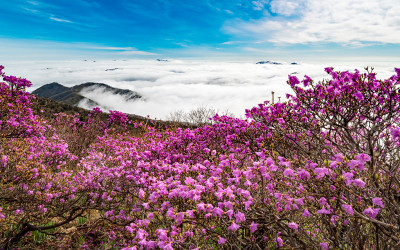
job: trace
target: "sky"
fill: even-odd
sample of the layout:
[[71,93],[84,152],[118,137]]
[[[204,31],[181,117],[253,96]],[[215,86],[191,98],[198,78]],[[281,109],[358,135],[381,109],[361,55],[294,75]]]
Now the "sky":
[[351,58],[397,58],[400,52],[400,0],[245,0],[221,0],[217,1],[205,0],[198,1],[190,0],[48,0],[1,0],[0,17],[0,58],[11,60],[67,59],[100,58],[197,58],[250,59],[263,57],[296,60],[300,59],[327,60]]

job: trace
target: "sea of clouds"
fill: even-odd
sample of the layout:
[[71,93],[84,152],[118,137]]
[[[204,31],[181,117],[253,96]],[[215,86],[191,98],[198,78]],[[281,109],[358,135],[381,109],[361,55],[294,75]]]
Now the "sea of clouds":
[[[339,63],[332,65],[328,65],[321,63],[296,63],[279,61],[280,65],[272,64],[256,64],[257,61],[245,62],[177,60],[160,61],[156,60],[104,60],[98,61],[83,60],[79,61],[59,61],[11,62],[4,64],[6,73],[27,78],[34,83],[29,92],[45,84],[56,82],[69,87],[86,82],[95,82],[104,83],[116,88],[127,89],[138,92],[144,98],[134,101],[127,101],[120,96],[106,93],[100,89],[82,92],[81,94],[113,110],[160,119],[164,119],[173,112],[180,110],[187,112],[202,106],[213,108],[222,112],[228,111],[238,117],[244,117],[245,109],[271,99],[271,91],[275,91],[275,102],[279,97],[285,101],[285,93],[292,93],[286,82],[289,74],[295,75],[302,79],[305,74],[316,80],[320,80],[328,77],[324,70],[325,66],[333,66],[338,70],[348,70],[353,71],[356,67],[362,71],[364,66],[371,66],[371,64],[363,62]],[[392,62],[384,62],[375,65],[375,70],[378,74],[378,78],[384,78],[394,74],[394,67],[399,67]],[[86,107],[84,103],[80,103],[82,107]]]

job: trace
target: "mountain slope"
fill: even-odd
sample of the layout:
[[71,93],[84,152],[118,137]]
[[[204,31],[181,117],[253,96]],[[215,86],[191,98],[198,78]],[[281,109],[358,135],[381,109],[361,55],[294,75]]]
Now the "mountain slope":
[[47,98],[56,101],[76,106],[83,102],[88,106],[92,107],[101,106],[99,103],[88,98],[81,94],[82,92],[87,91],[92,91],[100,89],[101,91],[115,95],[119,95],[127,101],[132,101],[138,99],[142,97],[136,92],[126,89],[121,89],[112,87],[106,84],[100,83],[89,82],[77,85],[70,88],[55,82],[48,84],[44,85],[32,92],[34,94],[40,97]]
[[106,84],[100,83],[89,82],[78,85],[77,85],[71,88],[71,90],[78,93],[82,91],[89,91],[93,89],[101,89],[105,92],[109,92],[112,94],[114,94],[122,96],[125,100],[129,101],[141,98],[141,96],[136,92],[126,89],[121,89],[112,87]]

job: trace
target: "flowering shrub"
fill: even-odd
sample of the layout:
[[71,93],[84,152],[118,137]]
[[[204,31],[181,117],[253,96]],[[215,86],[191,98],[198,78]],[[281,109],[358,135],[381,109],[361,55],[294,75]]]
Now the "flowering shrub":
[[[142,124],[134,124],[144,131],[141,136],[131,136],[125,125],[129,122],[124,114],[114,110],[106,123],[96,118],[102,111],[94,109],[86,123],[76,117],[58,113],[56,121],[36,122],[34,130],[42,133],[13,132],[13,137],[3,137],[0,154],[0,206],[1,248],[11,248],[26,244],[58,247],[155,249],[238,248],[338,248],[342,249],[365,248],[395,248],[399,243],[400,212],[399,151],[400,130],[399,123],[400,95],[399,91],[400,69],[390,79],[378,80],[373,72],[337,72],[327,67],[326,72],[333,78],[316,83],[306,75],[302,81],[291,75],[288,82],[295,93],[284,103],[270,104],[266,102],[246,111],[247,120],[215,115],[213,124],[192,129],[159,130]],[[2,99],[2,105],[12,104],[22,96],[32,97],[22,90],[16,90],[13,84],[2,83],[4,96],[17,96],[13,99]],[[15,116],[23,113],[1,112],[6,123]],[[45,238],[42,243],[35,240],[38,232]],[[40,118],[34,117],[26,120],[35,122]]]
[[0,138],[11,138],[28,136],[36,134],[40,130],[38,124],[38,117],[34,116],[30,108],[31,102],[35,97],[24,91],[26,87],[30,87],[31,83],[27,80],[23,78],[17,78],[13,76],[7,76],[1,71],[5,68],[0,65],[0,77],[6,82],[0,82]]

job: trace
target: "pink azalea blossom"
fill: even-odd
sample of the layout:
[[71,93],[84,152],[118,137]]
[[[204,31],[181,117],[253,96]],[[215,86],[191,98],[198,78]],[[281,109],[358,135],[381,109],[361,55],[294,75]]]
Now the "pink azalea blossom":
[[366,183],[360,179],[356,179],[352,181],[353,185],[357,187],[364,188]]
[[350,205],[342,204],[343,209],[349,214],[352,215],[354,215],[354,211],[353,210],[352,205]]
[[240,223],[245,221],[246,219],[244,214],[240,212],[239,212],[235,214],[236,222],[236,223]]
[[391,135],[394,140],[395,140],[400,137],[400,129],[399,127],[397,128],[392,128],[391,131]]
[[382,208],[384,208],[384,206],[382,202],[382,199],[380,198],[372,198],[372,200],[373,204],[374,204],[381,207]]
[[294,230],[297,230],[298,228],[298,224],[294,222],[290,222],[289,224],[288,222],[288,227]]
[[294,176],[295,174],[294,170],[290,168],[286,168],[283,173],[284,176]]
[[329,248],[329,247],[328,243],[324,242],[323,242],[321,243],[320,244],[321,248],[325,250],[328,250]]
[[305,209],[302,215],[305,217],[311,217],[311,215],[308,209]]
[[356,156],[356,160],[357,160],[363,163],[367,162],[371,160],[371,157],[369,155],[362,153],[363,154],[359,154]]
[[228,227],[228,230],[235,231],[239,229],[241,227],[234,222]]
[[216,217],[216,216],[221,217],[222,217],[222,216],[224,213],[224,211],[218,207],[215,207],[212,214]]
[[219,245],[225,244],[226,240],[225,238],[219,237],[218,242]]
[[277,237],[274,239],[275,243],[279,246],[277,247],[282,247],[283,245],[283,239],[282,241],[281,237]]
[[316,212],[319,214],[331,214],[331,211],[326,209],[327,208],[323,208],[319,210]]
[[379,212],[380,210],[380,208],[376,208],[374,209],[370,207],[369,207],[362,212],[363,214],[368,216],[374,219],[375,219],[375,218]]
[[315,168],[314,170],[314,174],[318,175],[317,176],[317,178],[322,178],[326,175],[329,175],[330,171],[330,170],[325,167],[321,168]]
[[253,233],[257,230],[258,224],[253,221],[250,226],[249,228],[252,233]]

